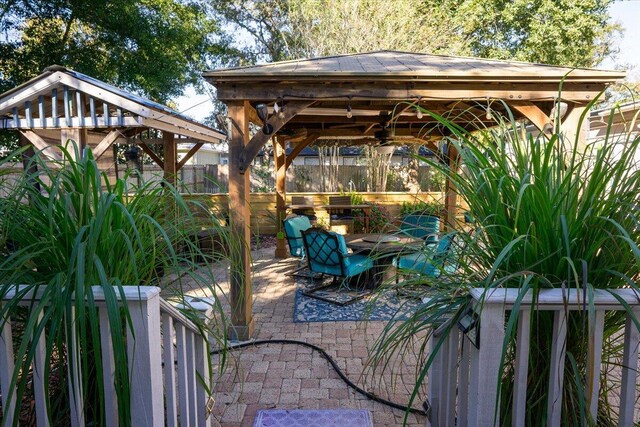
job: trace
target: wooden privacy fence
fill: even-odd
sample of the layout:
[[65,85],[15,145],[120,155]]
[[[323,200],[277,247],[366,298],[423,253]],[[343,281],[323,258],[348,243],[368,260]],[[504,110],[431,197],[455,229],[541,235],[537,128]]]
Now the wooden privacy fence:
[[[441,346],[429,371],[429,393],[430,413],[427,425],[438,426],[500,426],[500,413],[496,411],[499,400],[497,384],[502,375],[500,368],[505,330],[505,312],[512,310],[518,299],[519,289],[495,289],[487,291],[481,288],[471,290],[473,312],[478,318],[477,327],[472,327],[467,337],[454,325],[444,337],[438,330],[431,339],[432,352],[441,340]],[[569,311],[585,310],[585,298],[575,290],[548,289],[540,291],[538,299],[534,303],[530,290],[520,304],[516,338],[512,426],[525,426],[531,310],[553,312],[553,337],[550,361],[549,392],[547,398],[547,425],[553,427],[560,426],[567,340],[567,318]],[[640,319],[640,294],[631,289],[610,290],[596,290],[592,300],[595,307],[595,322],[589,325],[588,369],[586,373],[587,395],[586,409],[595,420],[597,415],[602,356],[604,319],[606,311],[631,311],[632,315],[627,312],[625,329],[621,331],[624,348],[623,358],[620,364],[621,379],[618,426],[632,426],[634,415],[640,332],[632,318]],[[472,344],[468,337],[479,338],[478,347]]]
[[[131,328],[127,327],[126,338],[128,361],[115,360],[110,338],[111,334],[104,293],[100,287],[92,288],[99,315],[100,337],[103,368],[106,425],[161,426],[211,426],[209,411],[211,402],[207,389],[211,385],[206,383],[210,377],[208,347],[197,326],[161,297],[159,288],[147,286],[124,286],[124,301],[116,294],[122,304],[127,305],[131,321]],[[0,332],[0,388],[5,426],[14,425],[15,389],[10,393],[11,379],[14,372],[15,361],[13,352],[12,325],[11,318],[6,318]],[[37,426],[49,426],[44,380],[45,338],[43,333],[35,343],[35,355],[33,365],[33,388],[37,422]],[[131,420],[119,420],[114,380],[116,364],[127,363],[129,373]],[[79,367],[70,365],[69,369],[77,373],[69,382],[71,426],[82,426],[86,425]],[[26,307],[37,306],[39,299],[32,291],[22,297],[22,305]],[[66,347],[76,361],[80,348],[77,342],[68,342]],[[5,300],[15,298],[17,288],[6,293]]]
[[[250,198],[251,220],[251,229],[253,234],[273,234],[277,233],[276,224],[276,198],[274,193],[252,193]],[[392,192],[376,193],[358,193],[367,202],[375,203],[385,208],[391,218],[399,218],[403,202],[411,204],[420,201],[427,202],[443,200],[443,194],[438,192],[410,194],[405,192]],[[191,200],[197,200],[222,219],[226,218],[228,213],[228,194],[215,194],[211,195],[199,194],[184,196]],[[295,193],[287,193],[287,203],[291,202],[291,197],[298,196],[305,196],[311,199],[314,205],[318,207],[329,203],[329,197],[342,194],[334,192],[317,193],[313,192],[303,193],[297,192]],[[316,214],[320,223],[329,224],[329,215],[325,209],[317,208]]]

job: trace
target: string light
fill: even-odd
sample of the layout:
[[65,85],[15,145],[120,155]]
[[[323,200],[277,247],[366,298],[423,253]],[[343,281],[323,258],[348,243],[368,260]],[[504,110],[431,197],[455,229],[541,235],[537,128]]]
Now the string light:
[[422,119],[423,117],[423,112],[418,108],[420,107],[416,107],[416,115],[417,119]]
[[348,118],[352,118],[353,116],[352,109],[350,105],[348,105],[346,111],[346,117]]

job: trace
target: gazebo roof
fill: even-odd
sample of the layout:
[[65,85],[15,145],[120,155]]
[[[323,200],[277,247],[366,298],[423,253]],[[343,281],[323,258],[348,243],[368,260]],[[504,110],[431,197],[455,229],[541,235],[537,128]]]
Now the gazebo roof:
[[393,142],[399,144],[412,143],[432,145],[446,133],[434,117],[420,112],[424,110],[444,116],[470,130],[495,125],[494,115],[506,114],[507,107],[517,119],[526,118],[542,129],[550,123],[553,106],[560,99],[569,104],[569,109],[585,106],[609,84],[623,79],[626,72],[564,67],[530,63],[383,50],[373,52],[288,61],[252,66],[230,68],[205,72],[204,77],[217,88],[217,98],[228,104],[249,102],[249,120],[261,124],[253,107],[266,103],[272,116],[276,106],[284,106],[289,115],[277,126],[279,135],[290,141],[343,140],[343,144],[376,144],[380,136],[393,134]]
[[244,67],[237,67],[205,72],[204,76],[216,81],[271,80],[280,80],[284,77],[299,79],[314,79],[321,78],[327,80],[364,79],[373,77],[397,80],[430,81],[483,81],[496,82],[508,80],[513,82],[532,81],[550,81],[611,82],[624,78],[625,73],[618,71],[608,71],[499,60],[383,50],[372,52],[287,61]]
[[58,129],[62,128],[93,129],[153,128],[207,142],[216,143],[223,141],[227,137],[224,133],[197,122],[163,105],[126,91],[81,73],[59,66],[51,66],[38,76],[0,95],[0,129]]

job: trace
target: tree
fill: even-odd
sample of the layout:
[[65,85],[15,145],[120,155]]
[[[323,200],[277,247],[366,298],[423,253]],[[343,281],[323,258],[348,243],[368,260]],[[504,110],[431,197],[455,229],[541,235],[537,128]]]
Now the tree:
[[598,65],[604,58],[614,53],[611,41],[616,31],[620,31],[620,27],[610,22],[609,7],[613,0],[537,0],[533,1],[525,0],[506,1],[502,0],[465,0],[456,11],[455,18],[460,25],[474,55],[481,57],[581,67],[590,67]]
[[212,66],[214,60],[224,59],[225,49],[221,39],[214,37],[218,30],[214,21],[208,17],[206,10],[197,0],[82,0],[53,0],[36,2],[27,0],[0,0],[0,29],[6,37],[0,43],[0,91],[5,91],[41,73],[44,68],[53,64],[62,65],[162,102],[181,94],[187,84],[199,84],[201,70]]
[[578,2],[566,0],[512,0],[396,0],[391,3],[385,0],[344,0],[339,2],[328,0],[210,0],[214,15],[239,54],[243,63],[252,63],[385,49],[458,55],[470,55],[487,58],[518,60],[570,66],[593,66],[612,53],[611,37],[620,27],[611,23],[608,9],[613,0],[586,0]]

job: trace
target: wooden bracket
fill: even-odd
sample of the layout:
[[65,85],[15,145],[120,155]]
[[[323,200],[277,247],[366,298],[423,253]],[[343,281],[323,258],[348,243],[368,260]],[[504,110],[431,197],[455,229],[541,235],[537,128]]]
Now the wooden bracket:
[[238,171],[242,174],[244,174],[259,152],[269,139],[283,127],[293,117],[306,108],[312,105],[316,101],[288,101],[284,110],[284,117],[280,119],[277,115],[273,115],[268,122],[273,128],[272,134],[268,135],[264,134],[262,129],[255,134],[244,148],[239,157],[239,162]]
[[311,144],[318,139],[320,135],[317,133],[312,133],[305,139],[297,144],[292,150],[290,154],[286,157],[285,164],[285,170],[289,168],[292,162],[300,153],[304,148]]
[[27,140],[41,153],[49,159],[54,161],[58,161],[62,159],[62,155],[58,147],[54,145],[51,145],[46,142],[37,134],[31,130],[20,130],[20,134]]
[[164,169],[164,164],[163,160],[152,151],[145,143],[138,144],[142,149],[160,168]]
[[177,165],[176,170],[177,171],[181,169],[186,163],[188,160],[192,158],[195,153],[205,144],[203,143],[196,143],[186,154],[183,159],[180,160]]
[[508,104],[523,115],[543,133],[548,133],[551,122],[551,118],[545,113],[536,105],[531,102],[509,102]]

